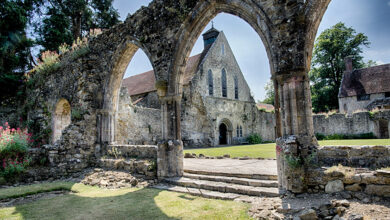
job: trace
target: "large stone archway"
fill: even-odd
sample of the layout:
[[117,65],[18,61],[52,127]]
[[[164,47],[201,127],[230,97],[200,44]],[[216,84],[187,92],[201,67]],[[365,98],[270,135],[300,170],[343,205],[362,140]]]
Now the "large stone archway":
[[[182,146],[180,132],[180,107],[182,84],[182,75],[191,50],[195,42],[208,22],[219,13],[224,12],[235,15],[245,20],[260,36],[266,49],[270,63],[272,77],[275,87],[278,144],[288,147],[292,144],[291,137],[295,137],[294,146],[302,157],[317,145],[313,132],[310,92],[308,74],[316,32],[322,17],[330,0],[255,1],[251,0],[188,0],[184,1],[168,0],[164,1],[156,0],[127,18],[125,22],[115,26],[88,41],[88,52],[79,56],[68,54],[62,55],[60,68],[45,76],[45,84],[36,86],[37,94],[31,94],[29,98],[35,98],[39,94],[39,100],[29,112],[29,117],[34,119],[44,128],[51,116],[45,113],[53,111],[56,102],[62,97],[66,97],[70,105],[84,114],[77,120],[73,120],[57,142],[58,154],[66,154],[68,157],[57,157],[53,164],[61,164],[60,171],[68,173],[93,165],[102,146],[114,142],[114,123],[119,90],[125,69],[136,51],[140,48],[147,54],[153,66],[162,108],[163,142],[159,146],[158,168],[160,177],[177,176],[182,175]],[[280,180],[281,188],[291,190],[288,174],[284,181]],[[281,163],[280,172],[286,173]],[[45,117],[33,117],[42,113]]]

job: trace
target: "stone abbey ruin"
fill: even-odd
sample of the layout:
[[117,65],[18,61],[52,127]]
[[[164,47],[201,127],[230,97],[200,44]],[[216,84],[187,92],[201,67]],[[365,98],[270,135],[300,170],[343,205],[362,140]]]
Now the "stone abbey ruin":
[[[384,174],[366,174],[370,177],[350,177],[330,176],[320,168],[313,165],[321,162],[331,166],[340,163],[351,166],[376,167],[390,166],[389,146],[364,147],[353,149],[338,147],[319,147],[315,135],[308,75],[316,33],[330,0],[207,0],[193,1],[155,0],[147,7],[143,7],[120,24],[88,40],[88,50],[80,56],[75,57],[70,54],[61,54],[60,67],[48,74],[42,72],[41,83],[37,82],[29,94],[28,119],[34,122],[34,128],[37,133],[52,130],[47,144],[37,154],[47,155],[51,168],[42,171],[41,176],[62,176],[100,165],[115,167],[159,179],[183,176],[183,127],[188,126],[182,123],[183,90],[186,79],[186,68],[192,48],[205,27],[216,15],[223,12],[238,16],[247,22],[258,34],[262,40],[268,55],[275,92],[275,133],[277,148],[278,180],[280,192],[291,191],[295,193],[310,192],[322,190],[329,184],[363,185],[368,186],[367,193],[376,194],[381,190],[389,190],[390,178]],[[160,123],[159,139],[157,145],[128,145],[118,142],[116,122],[120,116],[121,109],[120,100],[122,80],[126,69],[134,54],[139,49],[146,53],[153,66],[156,92],[161,109],[149,115],[147,121],[156,118],[155,123]],[[122,154],[137,159],[119,162],[106,156],[115,156],[118,150]],[[329,119],[320,117],[321,123],[335,123]],[[301,165],[296,167],[291,166],[291,157]],[[374,117],[385,117],[389,113],[385,112]],[[345,118],[345,126],[348,127],[350,118]],[[149,168],[156,167],[157,173]],[[353,116],[358,118],[367,116]]]

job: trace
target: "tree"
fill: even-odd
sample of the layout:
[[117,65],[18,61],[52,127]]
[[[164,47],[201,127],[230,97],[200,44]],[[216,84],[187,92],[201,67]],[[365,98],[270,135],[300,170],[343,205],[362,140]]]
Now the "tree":
[[98,28],[105,29],[119,23],[119,15],[116,9],[112,7],[113,0],[46,0],[46,4],[48,7],[45,13],[45,17],[43,20],[43,25],[38,24],[36,30],[39,36],[38,39],[38,43],[43,46],[43,50],[57,50],[60,45],[64,43],[70,44],[74,41],[86,35],[90,29],[94,29]]
[[274,99],[275,99],[274,85],[272,80],[270,81],[268,81],[264,88],[266,93],[266,98],[261,102],[268,104],[274,105],[275,101]]
[[317,39],[314,48],[312,66],[309,75],[311,82],[312,99],[313,109],[314,112],[326,112],[334,109],[338,109],[338,93],[345,67],[344,58],[348,56],[353,56],[353,64],[355,68],[360,68],[364,67],[363,58],[361,55],[362,51],[362,46],[367,46],[370,44],[367,37],[362,33],[358,33],[351,27],[347,27],[341,22],[323,31]]
[[22,85],[22,80],[24,72],[32,67],[32,57],[30,51],[31,46],[33,45],[33,41],[27,37],[26,29],[31,17],[32,12],[35,8],[36,5],[39,5],[40,1],[34,0],[3,0],[0,4],[0,100],[0,104],[4,104],[13,101],[20,85]]

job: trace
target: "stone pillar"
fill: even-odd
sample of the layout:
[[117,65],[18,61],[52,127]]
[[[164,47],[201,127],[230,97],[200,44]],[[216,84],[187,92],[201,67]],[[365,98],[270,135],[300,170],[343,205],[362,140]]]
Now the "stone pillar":
[[160,98],[162,111],[162,133],[163,141],[158,144],[157,163],[157,175],[160,180],[167,177],[174,177],[183,175],[183,144],[181,140],[181,122],[180,118],[181,114],[181,95],[167,96],[163,96],[167,93],[161,88],[157,87],[157,92]]
[[280,110],[279,114],[281,126],[281,137],[277,138],[276,144],[277,152],[277,160],[279,187],[282,193],[286,191],[291,191],[295,193],[300,193],[305,192],[307,188],[306,181],[306,168],[316,162],[316,148],[318,144],[314,134],[312,112],[311,97],[308,77],[305,71],[299,71],[277,76],[275,84],[275,96],[278,98]]
[[108,111],[106,111],[102,110],[98,112],[97,117],[97,127],[98,125],[97,132],[97,139],[100,144],[110,144],[115,142],[115,113]]

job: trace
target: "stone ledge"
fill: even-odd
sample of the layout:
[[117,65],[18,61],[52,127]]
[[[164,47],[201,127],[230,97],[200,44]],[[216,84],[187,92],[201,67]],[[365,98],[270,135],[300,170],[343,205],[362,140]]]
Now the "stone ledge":
[[[117,156],[129,158],[136,158],[153,159],[157,159],[157,146],[153,145],[121,145],[117,144],[119,145],[110,145],[105,148],[105,154],[109,155],[110,156]],[[118,154],[119,155],[114,155],[114,154]]]

